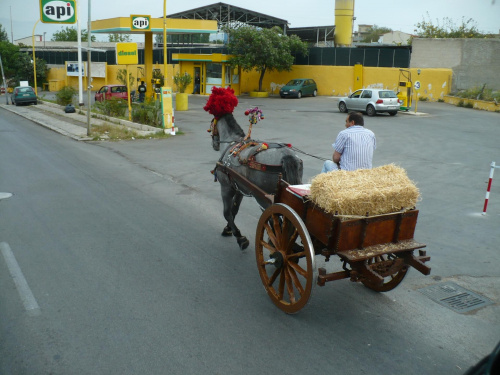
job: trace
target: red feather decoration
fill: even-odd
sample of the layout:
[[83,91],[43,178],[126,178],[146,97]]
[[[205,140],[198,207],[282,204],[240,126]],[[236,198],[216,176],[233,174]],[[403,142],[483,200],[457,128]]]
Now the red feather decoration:
[[234,90],[229,87],[225,88],[213,87],[211,95],[208,99],[206,104],[203,108],[217,119],[218,119],[224,115],[233,112],[235,107],[238,105],[238,99],[234,94]]

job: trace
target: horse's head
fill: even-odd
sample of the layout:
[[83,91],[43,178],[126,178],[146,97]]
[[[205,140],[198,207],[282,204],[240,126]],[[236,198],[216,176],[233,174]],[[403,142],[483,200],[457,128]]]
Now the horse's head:
[[218,129],[217,124],[217,119],[213,118],[211,122],[210,127],[207,131],[211,133],[212,139],[212,146],[215,151],[219,151],[220,149],[220,138]]

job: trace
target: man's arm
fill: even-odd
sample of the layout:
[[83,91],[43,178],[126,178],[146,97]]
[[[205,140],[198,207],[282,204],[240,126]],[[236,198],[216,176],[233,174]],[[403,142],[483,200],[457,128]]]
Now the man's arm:
[[337,164],[339,163],[341,158],[341,154],[337,151],[335,150],[332,158],[333,162],[335,162]]

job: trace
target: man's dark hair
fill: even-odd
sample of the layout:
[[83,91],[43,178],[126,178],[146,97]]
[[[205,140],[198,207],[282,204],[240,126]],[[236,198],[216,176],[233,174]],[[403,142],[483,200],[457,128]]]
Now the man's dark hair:
[[364,126],[364,120],[363,115],[359,112],[350,112],[348,116],[349,122],[354,120],[354,124],[357,125]]

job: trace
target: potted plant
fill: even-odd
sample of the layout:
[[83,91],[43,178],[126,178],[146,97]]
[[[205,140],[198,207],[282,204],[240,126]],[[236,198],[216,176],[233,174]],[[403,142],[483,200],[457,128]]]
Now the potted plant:
[[174,83],[177,87],[178,92],[176,95],[176,110],[188,110],[188,95],[185,91],[187,87],[192,83],[192,77],[186,72],[182,75],[179,71],[174,77]]

